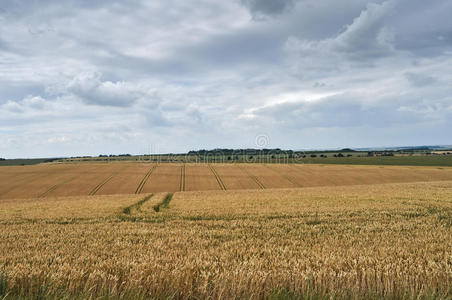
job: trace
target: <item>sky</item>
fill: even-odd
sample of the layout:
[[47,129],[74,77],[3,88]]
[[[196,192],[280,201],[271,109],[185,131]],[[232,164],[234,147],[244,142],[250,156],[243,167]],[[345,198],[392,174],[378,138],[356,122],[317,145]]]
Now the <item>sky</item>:
[[196,149],[235,148],[324,149],[329,148],[451,144],[452,106],[452,0],[396,0],[378,1],[356,0],[186,0],[182,1],[116,0],[2,0],[0,4],[0,157],[53,157],[129,153],[179,153]]

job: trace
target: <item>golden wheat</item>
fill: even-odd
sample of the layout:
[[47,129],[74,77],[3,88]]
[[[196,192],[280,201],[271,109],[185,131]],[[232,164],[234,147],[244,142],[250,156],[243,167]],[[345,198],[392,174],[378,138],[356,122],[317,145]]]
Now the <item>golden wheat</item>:
[[382,297],[411,298],[432,296],[448,298],[452,296],[452,181],[441,182],[299,189],[201,192],[175,193],[169,205],[162,205],[169,194],[75,197],[2,201],[0,212],[0,271],[7,275],[7,295],[18,296],[129,298],[263,298],[272,296],[331,297]]

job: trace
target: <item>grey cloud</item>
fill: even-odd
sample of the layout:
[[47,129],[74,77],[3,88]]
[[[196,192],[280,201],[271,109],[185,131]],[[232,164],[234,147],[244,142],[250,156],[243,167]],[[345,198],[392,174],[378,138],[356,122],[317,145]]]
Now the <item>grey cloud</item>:
[[311,102],[303,101],[277,104],[262,108],[257,109],[252,113],[257,118],[283,127],[304,128],[341,128],[370,126],[376,128],[388,128],[402,125],[404,126],[417,124],[427,122],[447,121],[452,115],[451,105],[447,99],[438,99],[433,103],[425,102],[422,97],[414,95],[407,95],[403,97],[390,96],[377,102],[373,102],[361,95],[347,94],[324,98],[320,100]]
[[[5,15],[15,15],[13,16],[21,15],[25,12],[29,11],[42,12],[41,9],[47,10],[49,9],[55,9],[55,6],[62,8],[66,7],[75,8],[95,9],[103,7],[107,5],[117,5],[123,3],[123,1],[117,0],[100,0],[96,1],[84,0],[71,0],[65,1],[64,6],[60,6],[62,2],[57,0],[35,1],[26,1],[8,0],[4,0],[0,9],[0,14]],[[129,1],[128,5],[132,5],[136,1]]]
[[364,65],[374,61],[382,57],[388,56],[394,53],[392,44],[393,34],[390,28],[385,27],[383,21],[392,6],[388,1],[381,4],[370,3],[343,31],[335,37],[316,41],[299,39],[294,37],[289,38],[285,46],[285,50],[294,57],[297,62],[299,68],[305,72],[310,69],[328,71],[339,71],[349,60],[354,63]]
[[376,67],[384,58],[388,61],[397,59],[399,64],[405,64],[405,60],[428,56],[435,57],[451,53],[452,45],[449,41],[452,30],[452,22],[445,21],[447,17],[442,18],[437,16],[444,14],[452,5],[444,1],[437,2],[433,5],[418,1],[413,1],[413,8],[410,1],[399,1],[389,0],[379,3],[368,3],[355,18],[346,25],[343,31],[323,39],[308,39],[292,35],[287,41],[284,48],[289,57],[288,63],[292,65],[292,69],[297,73],[304,75],[312,73],[317,75],[364,67]]
[[218,68],[230,67],[234,65],[247,65],[256,64],[263,65],[276,64],[281,61],[282,56],[279,49],[284,40],[280,36],[269,35],[269,33],[248,31],[234,34],[225,34],[216,36],[209,40],[198,44],[193,47],[184,47],[176,52],[186,54],[186,61],[192,62],[185,65],[190,65],[193,69],[205,69],[207,72],[211,67]]
[[419,0],[402,0],[400,1],[395,1],[394,14],[396,17],[390,19],[388,22],[392,27],[397,28],[397,32],[394,43],[396,48],[416,54],[416,55],[425,57],[443,55],[447,51],[451,51],[452,47],[452,23],[450,20],[450,12],[452,9],[452,2],[448,1],[439,1],[431,2]]
[[7,47],[5,42],[0,38],[0,51],[5,51]]
[[364,57],[377,57],[387,55],[392,52],[392,45],[391,45],[393,37],[390,29],[384,26],[383,20],[391,8],[390,2],[386,2],[381,5],[370,3],[365,10],[361,12],[360,16],[355,19],[352,24],[347,27],[346,30],[337,37],[332,44],[332,50],[346,53],[353,57],[361,58]]
[[276,15],[280,14],[294,6],[296,0],[241,0],[244,5],[247,6],[253,15],[258,18],[262,17],[264,15]]
[[421,73],[407,72],[404,74],[407,80],[415,87],[422,87],[431,85],[437,82],[437,79],[432,76],[426,75]]

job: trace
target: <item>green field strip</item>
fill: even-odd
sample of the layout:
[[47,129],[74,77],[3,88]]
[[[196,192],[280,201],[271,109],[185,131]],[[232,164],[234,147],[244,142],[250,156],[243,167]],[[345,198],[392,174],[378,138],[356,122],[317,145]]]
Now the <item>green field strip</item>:
[[160,209],[163,208],[169,208],[169,204],[172,199],[174,194],[172,193],[168,193],[164,199],[159,203],[153,206],[154,211],[156,212],[160,212]]
[[107,178],[96,186],[89,194],[90,195],[94,195],[108,182],[117,174],[113,174]]
[[261,183],[257,177],[252,174],[247,170],[241,166],[239,165],[236,166],[240,169],[250,177],[261,189],[265,189],[266,188],[263,183]]
[[179,190],[181,191],[185,191],[185,165],[184,163],[181,167],[180,180],[180,186]]
[[219,185],[221,190],[226,190],[226,188],[221,178],[215,169],[212,165],[208,164],[208,165],[210,169],[214,175]]
[[153,197],[153,194],[151,194],[136,202],[138,203],[135,203],[122,209],[122,212],[127,215],[129,215],[133,212],[136,211],[140,211],[142,205]]
[[140,194],[144,186],[149,178],[153,172],[157,167],[157,165],[154,165],[145,175],[138,186],[135,192],[135,194]]

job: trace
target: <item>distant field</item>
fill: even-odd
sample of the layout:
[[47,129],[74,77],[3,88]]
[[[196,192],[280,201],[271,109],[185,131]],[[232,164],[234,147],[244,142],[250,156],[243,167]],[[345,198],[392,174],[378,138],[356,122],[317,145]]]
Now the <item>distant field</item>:
[[432,156],[418,155],[416,156],[391,156],[369,157],[347,157],[337,158],[333,157],[321,158],[320,157],[314,158],[306,158],[302,160],[305,163],[338,164],[345,164],[368,165],[393,165],[416,166],[452,166],[452,155],[440,155]]
[[347,165],[285,164],[191,164],[165,163],[161,164],[149,163],[56,163],[27,166],[0,167],[0,199],[39,198],[62,196],[104,195],[117,194],[134,194],[164,192],[217,190],[291,188],[317,186],[332,186],[366,184],[452,180],[452,168],[446,167],[379,166]]
[[[168,193],[34,198],[30,199],[0,199],[0,299],[45,299],[49,298],[104,299],[220,299],[300,299],[374,299],[379,298],[402,299],[450,299],[452,295],[452,181],[379,184],[279,189],[275,190],[200,191]],[[237,175],[250,178],[235,169],[216,169],[225,184],[240,186],[231,176]],[[186,176],[205,177],[204,170],[193,169],[185,171]],[[307,178],[330,167],[324,166],[305,174]],[[257,174],[261,169],[248,169],[244,174]],[[164,169],[161,174],[172,176],[174,170]],[[185,183],[192,186],[198,184],[194,179]],[[260,176],[259,181],[268,185],[269,181]],[[141,171],[145,176],[150,169],[143,167]],[[391,169],[392,176],[399,176],[396,169]],[[244,182],[257,184],[254,178]],[[126,167],[127,174],[135,174]]]
[[0,167],[3,166],[14,166],[29,165],[33,165],[47,162],[51,162],[57,159],[49,158],[39,158],[37,159],[14,159],[0,160]]
[[[340,152],[345,157],[333,157],[339,153],[329,152],[316,152],[312,153],[298,154],[302,157],[296,158],[291,158],[287,155],[261,155],[258,153],[254,155],[240,155],[233,158],[227,155],[215,156],[201,156],[201,157],[190,155],[164,155],[142,156],[118,157],[105,158],[103,157],[79,158],[60,160],[64,162],[144,162],[165,163],[169,162],[178,163],[253,163],[269,163],[276,164],[280,163],[301,164],[345,164],[368,165],[395,165],[418,166],[452,166],[452,155],[431,155],[419,154],[407,155],[395,154],[395,156],[367,156],[367,152]],[[314,155],[317,157],[310,157]]]

